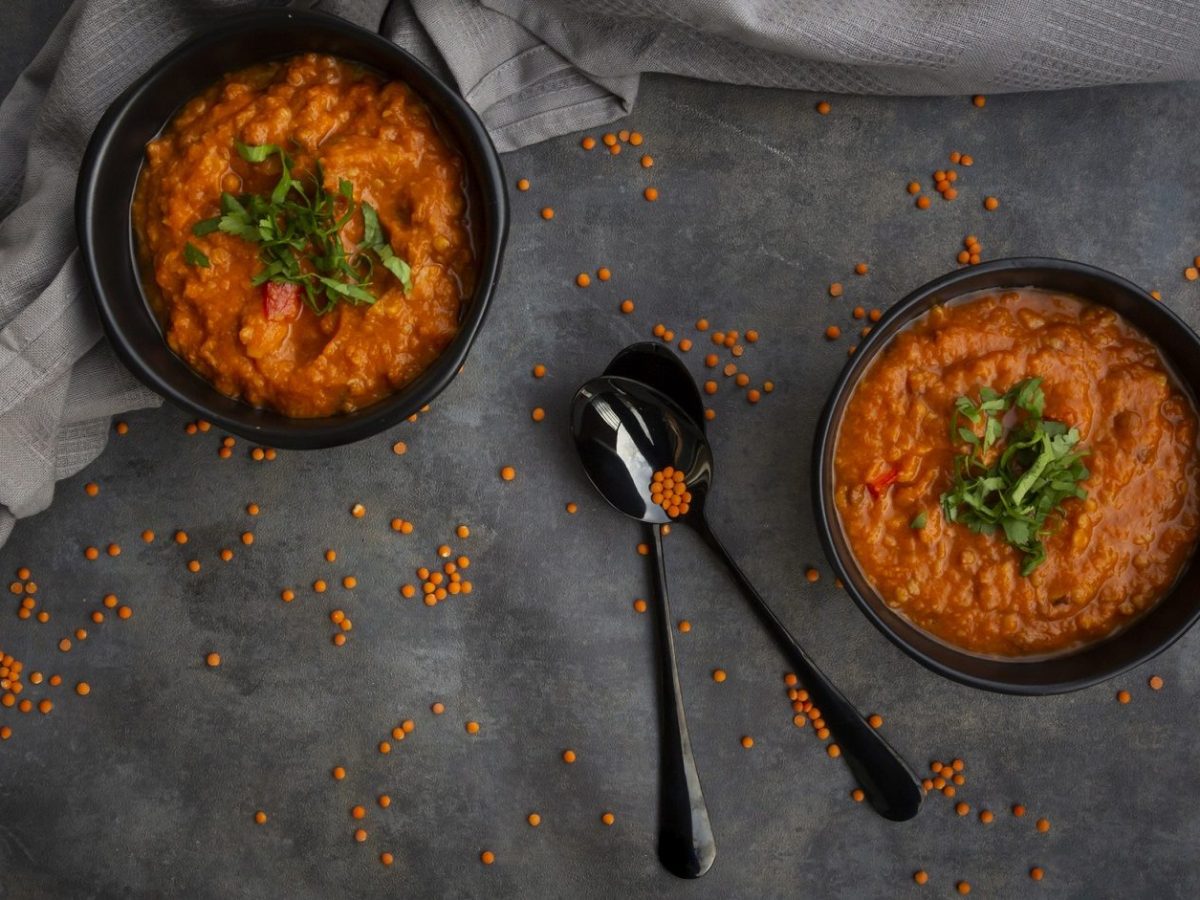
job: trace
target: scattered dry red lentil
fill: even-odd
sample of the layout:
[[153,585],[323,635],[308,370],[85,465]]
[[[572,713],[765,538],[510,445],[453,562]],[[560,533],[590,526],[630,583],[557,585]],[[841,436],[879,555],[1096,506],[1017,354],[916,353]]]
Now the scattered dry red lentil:
[[254,820],[256,824],[263,825],[268,821],[268,817],[265,811],[260,810],[255,812],[254,816]]
[[644,199],[647,201],[653,202],[657,200],[659,196],[659,193],[657,189],[653,187],[647,187],[643,193]]
[[527,817],[527,821],[530,826],[535,828],[540,825],[542,820],[540,815],[535,812],[530,812]]
[[983,95],[974,95],[972,98],[972,104],[978,108],[981,108],[985,106],[986,102],[986,97]]
[[918,870],[913,875],[914,882],[919,885],[923,885],[927,883],[929,877],[926,871],[922,870]]
[[546,376],[547,370],[543,364],[535,364],[532,370],[533,377],[541,379]]
[[586,136],[581,140],[581,145],[584,150],[592,150],[596,146],[596,142],[594,138],[590,136]]
[[1151,689],[1156,691],[1161,690],[1164,685],[1164,681],[1162,677],[1157,675],[1153,675],[1148,679],[1148,684]]
[[915,204],[918,209],[925,210],[929,208],[931,204],[930,199],[926,196],[919,196],[916,201]]
[[551,207],[544,207],[540,212],[541,217],[545,220],[548,221],[553,219],[555,215],[555,210]]
[[507,482],[514,480],[516,476],[516,471],[514,467],[510,466],[505,466],[501,468],[500,473],[501,479]]
[[825,337],[829,340],[837,340],[841,335],[841,329],[836,325],[829,325],[825,331]]
[[644,168],[651,168],[654,164],[654,160],[652,156],[646,154],[641,157],[640,161],[640,165]]
[[631,314],[635,308],[634,302],[630,299],[624,299],[619,306],[620,311],[624,314]]
[[577,285],[582,288],[585,288],[589,286],[591,282],[590,276],[586,273],[579,273],[576,277],[575,281]]
[[741,738],[741,746],[746,749],[751,749],[754,745],[754,741],[752,737],[747,735]]
[[1038,819],[1035,824],[1036,830],[1041,833],[1045,833],[1049,831],[1051,827],[1049,820],[1043,817]]
[[995,211],[999,206],[999,200],[993,196],[989,196],[984,198],[983,205],[986,211]]
[[971,885],[966,881],[959,881],[956,885],[957,892],[961,895],[968,895],[971,891]]
[[1044,878],[1045,870],[1041,867],[1035,866],[1030,869],[1029,875],[1032,880],[1036,881],[1040,881]]
[[576,752],[570,749],[563,750],[562,757],[565,764],[572,764],[576,762],[577,758]]
[[518,190],[524,192],[529,190],[530,186],[529,180],[525,178],[521,178],[516,182],[516,186]]
[[835,298],[842,296],[844,290],[843,285],[839,282],[834,282],[829,285],[828,292],[830,296]]
[[1117,691],[1116,698],[1119,704],[1127,704],[1131,702],[1131,695],[1129,691],[1125,690]]
[[480,856],[481,862],[485,865],[492,865],[495,860],[495,854],[491,851],[483,851]]
[[822,100],[817,103],[815,108],[819,115],[827,115],[831,110],[831,104],[827,101]]

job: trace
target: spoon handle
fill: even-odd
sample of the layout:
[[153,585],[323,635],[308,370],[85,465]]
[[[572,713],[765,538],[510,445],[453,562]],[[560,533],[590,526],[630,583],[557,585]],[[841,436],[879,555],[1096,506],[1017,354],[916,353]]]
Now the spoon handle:
[[658,601],[656,605],[657,661],[659,666],[661,723],[658,855],[663,866],[674,875],[683,878],[697,878],[706,873],[715,859],[716,849],[708,814],[690,744],[677,666],[667,589],[664,552],[659,529],[651,524],[654,550],[654,577]]
[[725,562],[754,608],[780,645],[834,737],[843,757],[873,807],[884,817],[896,821],[910,820],[918,813],[924,798],[924,791],[915,773],[892,746],[866,722],[862,715],[815,664],[758,592],[717,537],[705,517],[693,520],[705,541]]

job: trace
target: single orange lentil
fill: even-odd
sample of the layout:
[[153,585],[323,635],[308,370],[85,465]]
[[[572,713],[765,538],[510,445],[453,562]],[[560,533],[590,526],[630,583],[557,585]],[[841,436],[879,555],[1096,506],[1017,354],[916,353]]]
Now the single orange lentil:
[[99,550],[95,547],[90,546],[85,549],[84,554],[86,559],[94,561],[99,558]]
[[718,668],[713,670],[712,675],[713,682],[722,683],[727,679],[727,673],[722,669]]
[[751,404],[755,404],[759,402],[761,398],[761,394],[759,390],[755,389],[750,389],[747,393],[747,401]]
[[883,724],[883,717],[877,714],[873,714],[868,717],[868,723],[872,728],[879,729]]
[[819,115],[827,115],[831,110],[831,104],[827,101],[818,101],[815,108]]
[[509,482],[515,479],[516,475],[516,471],[514,467],[510,466],[505,466],[501,468],[500,473],[502,480]]
[[991,824],[994,820],[994,815],[990,810],[984,809],[979,814],[980,821],[984,824]]
[[359,828],[354,831],[353,835],[355,842],[362,843],[367,840],[368,834],[366,830]]
[[110,557],[115,557],[121,555],[121,547],[115,543],[110,543],[105,550]]
[[1041,833],[1045,833],[1049,831],[1051,826],[1049,820],[1043,817],[1038,819],[1035,824],[1036,830]]
[[495,860],[495,854],[491,851],[483,851],[480,856],[481,862],[485,865],[492,865]]
[[1200,278],[1200,269],[1194,266],[1190,266],[1184,269],[1184,278],[1189,281],[1194,281],[1198,278]]
[[78,696],[86,696],[90,694],[91,690],[90,685],[85,681],[79,681],[74,688]]
[[531,419],[536,422],[544,421],[545,416],[545,410],[540,407],[535,407],[531,412]]
[[924,870],[918,870],[913,875],[914,882],[919,885],[927,884],[929,876]]
[[1156,691],[1161,690],[1164,685],[1164,681],[1162,677],[1157,675],[1152,675],[1148,681],[1148,684],[1151,689]]
[[585,288],[589,286],[591,282],[590,276],[586,273],[579,273],[576,277],[575,281],[578,286],[582,288]]
[[916,201],[915,204],[918,209],[924,210],[929,208],[931,204],[930,199],[926,196],[919,196]]
[[344,767],[340,766],[337,766],[333,768],[331,773],[334,780],[343,780],[346,775],[346,771]]
[[576,752],[570,749],[563,750],[562,757],[565,764],[572,764],[576,762],[577,758]]
[[479,723],[472,721],[465,722],[465,730],[470,734],[477,734],[480,729]]
[[122,421],[118,421],[115,425],[116,433],[120,435],[124,435],[128,433],[129,427],[127,423]]
[[956,884],[956,891],[961,895],[968,895],[971,891],[971,886],[966,880],[960,881]]
[[865,276],[869,270],[868,264],[864,262],[857,263],[854,268],[855,273],[860,276]]
[[653,202],[658,199],[659,193],[657,189],[653,187],[647,187],[643,193],[644,199],[647,201]]
[[840,746],[835,743],[828,744],[827,751],[828,755],[832,758],[839,758],[841,754]]
[[747,735],[741,738],[741,746],[746,749],[751,749],[754,745],[754,741],[752,737]]
[[391,805],[391,800],[390,795],[386,794],[381,794],[377,799],[378,805],[382,808],[387,808]]
[[254,817],[254,821],[259,825],[263,825],[268,821],[268,817],[265,811],[260,810],[255,812]]
[[543,219],[547,221],[551,220],[555,217],[555,212],[553,208],[549,207],[545,207],[541,209],[540,214]]
[[585,150],[592,150],[596,146],[596,142],[594,138],[590,136],[586,136],[581,141],[581,147]]
[[960,801],[955,807],[956,813],[960,816],[966,816],[970,811],[970,806],[966,802]]
[[851,798],[856,802],[862,802],[865,798],[865,793],[861,788],[857,788],[851,791]]
[[679,350],[683,352],[688,352],[693,348],[693,343],[690,339],[684,338],[679,341],[678,346]]
[[379,858],[381,863],[386,866],[391,866],[394,862],[394,857],[392,853],[386,851],[381,853]]
[[915,195],[920,193],[921,187],[919,183],[915,181],[911,181],[913,182],[909,182],[906,188],[907,192],[911,195]]
[[610,812],[606,812],[602,814],[601,819],[602,823],[606,826],[612,826],[615,822],[615,815]]
[[47,698],[39,701],[37,705],[38,711],[43,715],[48,715],[53,709],[53,702]]
[[690,621],[685,619],[678,622],[678,630],[682,633],[690,633],[692,627]]
[[67,638],[63,638],[58,642],[58,647],[61,652],[69,652],[72,646],[72,642]]
[[825,331],[825,335],[828,340],[837,340],[841,335],[841,331],[839,327],[835,325],[829,325]]
[[445,710],[445,705],[441,701],[435,702],[431,705],[431,712],[435,715],[439,715],[443,714]]
[[993,211],[999,207],[999,200],[995,197],[989,196],[984,199],[983,204],[985,210]]
[[1117,692],[1116,697],[1117,701],[1121,704],[1127,704],[1131,702],[1131,695],[1129,691],[1125,690],[1121,690]]
[[568,514],[574,514],[577,512],[578,508],[577,504],[573,502],[568,502],[565,507]]
[[155,538],[155,533],[151,530],[147,529],[142,532],[141,536],[144,542],[149,543],[153,542]]
[[634,302],[630,299],[624,299],[619,306],[620,311],[624,314],[631,314],[635,308]]
[[644,168],[651,168],[654,164],[654,160],[652,156],[646,154],[641,157],[640,161],[640,165]]
[[378,751],[381,755],[385,755],[391,753],[392,747],[390,743],[386,741],[381,741],[378,745]]
[[1016,817],[1023,817],[1026,812],[1026,807],[1020,804],[1014,804],[1011,808],[1012,814]]
[[978,108],[981,108],[985,106],[986,102],[986,97],[983,95],[974,95],[972,98],[972,104]]
[[843,293],[843,285],[838,282],[834,282],[829,285],[828,292],[831,297],[840,297]]
[[521,178],[516,182],[516,186],[518,190],[523,192],[529,190],[530,186],[529,180],[525,178]]
[[882,316],[882,312],[878,309],[872,309],[868,314],[868,319],[872,322],[878,322]]
[[645,613],[647,609],[647,605],[645,599],[634,599],[633,606],[636,613]]
[[818,581],[820,577],[819,571],[815,567],[811,567],[806,570],[805,574],[806,580],[810,583],[814,583]]
[[221,656],[215,652],[211,652],[206,655],[205,661],[207,665],[212,668],[217,667],[221,665]]
[[93,482],[85,483],[85,491],[88,496],[96,497],[100,491],[99,485]]
[[1036,881],[1040,881],[1044,878],[1045,872],[1043,868],[1035,866],[1030,869],[1029,875],[1032,880]]

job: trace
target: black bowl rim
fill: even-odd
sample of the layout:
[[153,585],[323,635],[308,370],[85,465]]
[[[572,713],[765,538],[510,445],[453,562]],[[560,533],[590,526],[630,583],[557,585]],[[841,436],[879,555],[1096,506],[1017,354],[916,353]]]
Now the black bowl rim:
[[[478,116],[453,87],[412,54],[378,34],[339,17],[324,12],[283,9],[261,9],[224,17],[218,24],[198,32],[160,58],[114,100],[97,124],[82,159],[75,195],[76,233],[88,281],[105,332],[118,357],[140,381],[160,396],[230,432],[272,446],[293,449],[321,449],[365,439],[396,425],[435,399],[458,374],[483,323],[498,283],[509,226],[508,198],[497,150]],[[248,410],[271,413],[280,420],[278,425],[269,422],[251,426],[209,408],[167,383],[122,332],[113,315],[113,305],[120,302],[104,286],[93,250],[94,232],[101,225],[95,197],[99,168],[127,110],[166,67],[191,54],[218,43],[248,26],[272,26],[312,29],[373,44],[425,74],[428,84],[413,89],[423,98],[432,91],[449,109],[479,148],[480,166],[465,158],[483,201],[477,214],[485,216],[487,244],[480,249],[480,271],[474,295],[454,340],[425,370],[418,390],[412,384],[351,415],[314,418],[312,427],[304,427],[307,420],[245,405]],[[176,356],[180,366],[191,367]]]
[[[1096,266],[1067,259],[1047,257],[1014,257],[994,260],[949,272],[921,286],[890,307],[870,334],[858,346],[853,358],[844,365],[820,414],[812,445],[812,498],[819,537],[826,556],[860,611],[886,638],[927,669],[966,686],[1009,695],[1048,696],[1076,691],[1113,679],[1153,659],[1178,641],[1200,618],[1200,602],[1188,618],[1151,649],[1115,667],[1066,680],[1045,683],[1001,681],[969,674],[927,655],[897,634],[858,590],[840,553],[833,532],[839,528],[836,511],[826,506],[825,495],[830,479],[826,477],[826,448],[834,446],[840,420],[834,421],[833,412],[842,397],[852,391],[876,354],[895,336],[882,327],[902,316],[934,294],[980,276],[1022,269],[1075,273],[1105,281],[1152,305],[1200,351],[1200,338],[1183,319],[1136,284],[1121,276]],[[989,660],[1003,666],[1022,667],[1026,672],[1040,663],[1040,659]],[[1179,588],[1177,584],[1162,600]]]

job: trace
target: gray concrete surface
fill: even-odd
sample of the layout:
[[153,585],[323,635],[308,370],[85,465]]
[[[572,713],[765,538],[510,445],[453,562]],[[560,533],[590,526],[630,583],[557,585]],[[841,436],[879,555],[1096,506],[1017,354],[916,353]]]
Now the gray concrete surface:
[[[844,361],[849,341],[825,342],[826,324],[850,325],[853,305],[883,306],[951,267],[965,233],[979,235],[986,255],[1055,254],[1107,266],[1165,294],[1165,302],[1200,326],[1200,288],[1180,275],[1200,249],[1193,125],[1200,84],[1109,89],[988,100],[834,98],[832,115],[816,116],[813,96],[650,78],[629,126],[643,131],[657,165],[645,173],[630,148],[614,159],[566,137],[504,158],[510,182],[528,176],[533,190],[513,196],[514,224],[502,287],[464,373],[420,421],[356,446],[254,463],[243,440],[228,461],[217,458],[220,434],[185,436],[186,415],[172,407],[127,417],[131,428],[0,551],[0,574],[29,565],[51,623],[18,621],[12,596],[0,600],[0,645],[32,669],[64,676],[50,716],[0,711],[15,735],[0,747],[0,897],[949,897],[964,878],[978,897],[1194,897],[1200,892],[1197,749],[1200,633],[1119,682],[1046,700],[993,696],[945,682],[895,650],[833,585],[810,518],[808,467],[813,418]],[[634,547],[641,535],[594,496],[574,457],[564,425],[570,394],[618,349],[663,322],[685,335],[700,314],[719,326],[761,331],[743,366],[779,389],[754,409],[726,385],[715,398],[716,517],[744,566],[818,659],[918,767],[959,755],[966,759],[968,818],[934,795],[917,821],[891,825],[850,799],[850,773],[791,721],[780,657],[714,559],[687,533],[667,539],[673,604],[694,628],[677,641],[693,740],[719,847],[714,870],[698,884],[672,880],[654,859],[655,740],[650,618],[631,609],[651,585]],[[469,552],[474,593],[431,609],[396,592],[444,541]],[[955,202],[917,212],[903,186],[941,166],[953,148],[975,155]],[[136,609],[130,621],[86,621],[109,590]],[[330,609],[345,608],[355,625],[345,648],[331,646]],[[406,716],[417,728],[386,757],[375,746]],[[578,290],[572,278],[606,264],[613,281]],[[352,841],[354,803],[367,805],[367,844]],[[123,554],[86,563],[82,548],[113,541]],[[91,634],[66,655],[55,643],[78,626]],[[407,538],[389,531],[393,515],[417,523]],[[1000,211],[983,213],[984,194],[1001,197]],[[825,577],[809,586],[801,574],[812,563]],[[506,463],[520,472],[510,485],[496,477]],[[639,196],[648,183],[663,193],[654,205]],[[632,317],[615,311],[625,296],[638,303]],[[840,301],[825,294],[834,279],[847,285]],[[93,685],[86,699],[69,690],[81,678]],[[473,529],[466,542],[451,538],[459,521]],[[917,867],[931,874],[923,890],[910,880]],[[384,790],[395,800],[386,812],[372,802]],[[1145,685],[1154,672],[1167,681],[1157,694]],[[332,584],[323,596],[308,587],[319,576]],[[1023,820],[1006,812],[1014,801],[1030,808]],[[207,652],[222,653],[220,669],[205,668]],[[191,536],[184,548],[169,539],[178,527]],[[700,374],[701,341],[689,361]]]

